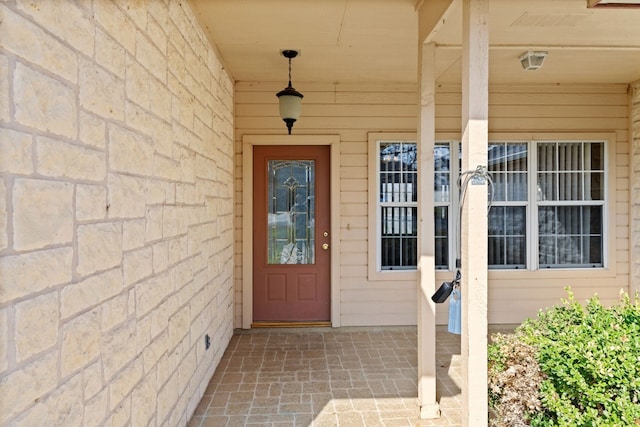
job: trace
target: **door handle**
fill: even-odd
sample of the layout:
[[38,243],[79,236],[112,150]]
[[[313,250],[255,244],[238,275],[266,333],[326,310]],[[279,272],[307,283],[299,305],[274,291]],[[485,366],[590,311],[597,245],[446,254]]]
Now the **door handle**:
[[329,246],[329,244],[327,243],[323,243],[322,245],[322,249],[324,250],[328,250]]

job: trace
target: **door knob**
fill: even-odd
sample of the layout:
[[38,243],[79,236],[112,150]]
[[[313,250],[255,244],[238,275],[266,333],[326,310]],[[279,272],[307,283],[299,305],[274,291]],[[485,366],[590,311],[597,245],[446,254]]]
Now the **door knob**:
[[323,245],[322,243],[322,249],[327,250],[328,250],[329,246],[329,244],[328,243],[324,243]]

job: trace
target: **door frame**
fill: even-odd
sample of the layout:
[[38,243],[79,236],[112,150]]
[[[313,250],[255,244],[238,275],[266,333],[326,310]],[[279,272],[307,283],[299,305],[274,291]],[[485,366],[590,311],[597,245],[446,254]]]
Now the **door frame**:
[[340,157],[340,135],[243,135],[242,171],[242,329],[250,329],[253,322],[253,235],[250,231],[253,225],[253,147],[257,145],[290,145],[305,146],[324,145],[330,147],[330,182],[331,224],[330,231],[331,259],[330,263],[331,273],[331,321],[333,327],[340,327],[340,239]]

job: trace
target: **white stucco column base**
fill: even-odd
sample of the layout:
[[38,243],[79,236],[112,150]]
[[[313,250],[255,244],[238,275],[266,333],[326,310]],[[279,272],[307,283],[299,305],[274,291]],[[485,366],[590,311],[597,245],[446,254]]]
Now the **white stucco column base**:
[[440,407],[438,403],[433,403],[435,404],[426,405],[422,405],[420,408],[420,418],[423,419],[430,419],[439,418],[441,414],[440,411]]

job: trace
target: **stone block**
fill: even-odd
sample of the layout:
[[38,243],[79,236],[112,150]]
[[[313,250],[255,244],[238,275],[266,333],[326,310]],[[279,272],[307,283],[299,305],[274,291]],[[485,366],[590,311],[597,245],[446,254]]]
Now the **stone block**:
[[[18,9],[30,16],[43,28],[45,28],[89,57],[93,57],[94,45],[94,25],[89,16],[73,2],[53,2],[46,0],[19,0],[17,3]],[[63,22],[73,22],[73,25],[59,25]]]
[[112,268],[121,264],[122,260],[122,225],[119,223],[102,223],[98,224],[81,225],[77,227],[78,258],[77,273],[84,276]]
[[45,425],[70,427],[83,425],[83,403],[82,396],[81,375],[76,375],[64,384],[58,387],[55,391],[45,398],[37,401],[37,403],[18,419],[15,425],[28,427],[35,426],[45,426]]
[[164,85],[166,85],[167,77],[167,63],[165,54],[158,49],[150,40],[147,35],[137,31],[136,36],[136,59],[144,68]]
[[74,139],[78,133],[78,117],[76,103],[76,96],[73,90],[61,82],[18,63],[14,74],[14,97],[15,119],[20,124],[46,132],[50,132]]
[[96,29],[96,62],[106,69],[117,76],[121,79],[125,79],[126,61],[126,51],[123,46],[108,34],[100,29]]
[[163,212],[164,210],[162,206],[147,207],[145,231],[146,241],[149,242],[157,240],[163,237]]
[[148,138],[112,124],[109,128],[109,165],[112,170],[147,176],[150,175],[153,168],[153,147]]
[[4,372],[8,367],[8,309],[2,309],[0,312],[0,374]]
[[172,99],[170,91],[162,84],[158,81],[152,79],[149,83],[149,92],[150,110],[169,123],[171,119],[171,99]]
[[180,50],[174,42],[172,38],[167,47],[167,54],[168,68],[170,73],[169,80],[170,83],[169,88],[173,87],[175,90],[175,85],[185,80],[186,75],[186,71],[183,54],[181,53],[184,49]]
[[[0,28],[0,46],[16,55],[29,61],[73,83],[77,82],[78,59],[76,53],[58,41],[49,34],[28,20],[10,10],[6,6],[0,5],[0,20],[2,24]],[[28,79],[25,84],[29,83]]]
[[8,225],[7,199],[7,192],[5,184],[3,180],[0,183],[0,251],[8,247],[8,233],[7,229]]
[[150,106],[150,95],[149,82],[152,78],[152,75],[141,64],[131,57],[127,57],[126,72],[126,98],[142,107],[145,110],[149,110]]
[[152,136],[155,124],[161,122],[158,118],[153,116],[148,110],[148,106],[144,108],[137,104],[127,99],[126,104],[126,122],[128,127],[141,134],[148,136]]
[[99,25],[131,54],[135,54],[135,39],[136,29],[134,23],[112,2],[105,2],[101,1],[94,4],[94,17]]
[[188,283],[194,279],[194,275],[192,266],[190,262],[185,261],[178,264],[173,268],[173,280],[176,287],[180,288]]
[[147,372],[151,371],[165,355],[168,350],[168,332],[165,330],[154,338],[144,349],[142,353],[144,368]]
[[[84,382],[83,387],[85,401],[89,400],[102,390],[104,386],[102,376],[102,366],[100,360],[88,366],[84,371],[83,378]],[[87,424],[90,425],[95,425],[93,424]]]
[[3,153],[0,157],[0,173],[21,174],[27,175],[33,173],[33,152],[32,135],[10,129],[0,128],[0,153]]
[[60,364],[62,376],[66,376],[87,365],[100,355],[100,315],[99,310],[95,309],[71,320],[63,326],[62,334],[61,360]]
[[115,4],[119,6],[133,22],[139,29],[145,30],[148,22],[147,16],[148,2],[141,2],[133,3],[128,0],[115,0]]
[[160,275],[149,279],[139,283],[135,286],[136,294],[136,315],[138,318],[143,316],[158,306],[168,293],[168,283],[169,278],[165,275]]
[[[193,187],[195,183],[196,179],[195,168],[195,155],[186,151],[183,151],[180,161],[181,163],[181,174],[180,179],[182,182],[191,183],[187,185],[189,185]],[[185,203],[192,203],[195,196],[195,189],[193,189],[194,193],[191,197],[190,201]],[[210,167],[215,168],[215,165],[211,164],[210,163]]]
[[[151,341],[151,325],[152,319],[151,315],[145,315],[147,316],[137,318],[136,325],[136,346],[137,352],[141,354],[144,359],[144,354],[147,350],[147,347]],[[152,366],[147,366],[145,363],[145,372]]]
[[131,400],[128,396],[124,401],[113,410],[104,425],[114,427],[123,427],[131,425],[130,423],[131,411]]
[[87,145],[93,146],[97,148],[104,148],[106,143],[106,125],[104,121],[96,116],[88,113],[84,111],[80,111],[79,118],[79,137],[81,142]]
[[174,238],[169,240],[168,255],[168,261],[170,266],[174,265],[181,261],[183,258],[181,240],[183,238]]
[[152,247],[145,247],[125,254],[123,258],[123,266],[124,286],[129,286],[149,276],[153,273],[153,264]]
[[[111,382],[109,386],[110,405],[110,409],[114,410],[117,406],[125,397],[129,395],[137,383],[139,382],[143,375],[142,364],[141,360],[136,360],[128,366],[117,375]],[[134,408],[134,412],[138,410],[138,408]]]
[[144,246],[146,239],[145,235],[146,223],[146,219],[135,220],[123,221],[123,250],[129,250],[139,248]]
[[163,182],[157,179],[147,179],[147,183],[146,188],[147,188],[146,197],[146,204],[153,205],[164,204],[166,200],[166,192],[165,187]]
[[177,206],[166,206],[164,209],[163,237],[173,237],[184,233],[187,226],[187,222],[185,218],[181,214],[181,208]]
[[0,99],[4,100],[0,104],[0,121],[9,122],[10,120],[10,108],[9,85],[9,66],[7,56],[0,54]]
[[79,75],[80,75],[79,96],[80,105],[84,108],[102,117],[120,120],[124,120],[125,97],[124,93],[125,89],[124,81],[93,62],[83,60],[80,62]]
[[27,179],[16,179],[14,184],[13,199],[14,247],[17,250],[24,250],[39,249],[49,245],[68,243],[73,239],[73,185],[69,183]]
[[133,391],[132,396],[132,407],[136,409],[132,413],[132,425],[139,426],[144,426],[149,425],[149,422],[154,414],[156,407],[156,399],[157,393],[155,381],[155,376],[151,375],[147,375]]
[[70,281],[72,277],[72,271],[73,250],[69,248],[60,248],[49,250],[39,251],[21,255],[0,257],[0,276],[3,284],[0,288],[0,304],[8,302]]
[[60,309],[62,318],[65,319],[75,315],[83,311],[93,307],[111,298],[121,292],[123,288],[121,271],[118,267],[117,269],[113,269],[79,282],[65,286],[61,292],[61,300]]
[[154,119],[153,122],[153,126],[151,131],[156,152],[168,157],[172,157],[174,152],[173,135],[173,127],[165,121]]
[[[148,8],[147,8],[149,15],[155,19],[163,31],[166,32],[169,24],[168,11],[167,4],[162,2],[153,2],[148,4]],[[160,50],[164,51],[163,49]]]
[[164,182],[165,193],[166,203],[169,204],[175,204],[176,202],[176,184],[168,182]]
[[162,241],[153,245],[153,269],[154,273],[158,273],[163,271],[168,268],[168,245],[166,241]]
[[190,325],[191,315],[189,305],[185,305],[176,313],[169,319],[169,342],[179,342],[188,334]]
[[109,218],[144,218],[146,205],[145,204],[145,179],[118,174],[109,174]]
[[136,309],[135,304],[135,288],[130,288],[128,291],[128,303],[127,301],[128,307],[128,314],[131,316],[135,316]]
[[20,413],[37,400],[56,387],[57,381],[57,376],[51,374],[57,372],[57,363],[58,357],[57,353],[53,352],[45,355],[18,370],[13,372],[0,380],[0,413],[0,425],[9,425],[7,421]]
[[94,426],[103,425],[102,421],[107,414],[108,404],[108,399],[109,397],[107,388],[106,388],[85,403],[84,410],[84,416],[83,421],[85,426]]
[[[149,9],[149,13],[151,17],[147,22],[147,31],[151,41],[159,50],[161,52],[166,55],[168,42],[165,28],[167,19],[166,12],[164,13],[160,12],[158,7],[155,11],[159,13],[153,16],[154,12],[150,6]],[[154,4],[153,7],[158,6]]]
[[107,382],[111,382],[118,371],[131,362],[136,357],[135,338],[135,324],[132,322],[122,325],[110,331],[103,336],[101,341],[102,357],[105,378]]
[[181,390],[178,390],[177,383],[177,374],[174,373],[169,379],[162,389],[159,391],[157,399],[157,416],[158,420],[165,420],[170,414],[171,410],[180,396]]
[[58,307],[59,303],[58,292],[50,292],[50,293],[26,300],[15,305],[15,329],[14,338],[16,353],[16,360],[18,363],[55,345],[58,338],[59,323],[60,319]]
[[100,185],[78,184],[76,186],[76,219],[79,221],[83,221],[100,220],[105,219],[108,211],[107,204],[107,191],[105,187]]
[[75,145],[62,141],[44,137],[39,137],[37,140],[37,172],[43,175],[53,177],[61,177],[80,180],[93,181],[103,181],[106,175],[106,160],[104,152],[91,149]]

